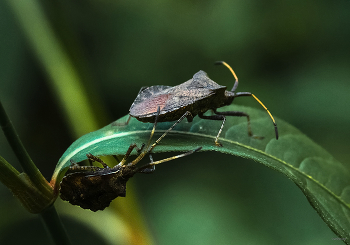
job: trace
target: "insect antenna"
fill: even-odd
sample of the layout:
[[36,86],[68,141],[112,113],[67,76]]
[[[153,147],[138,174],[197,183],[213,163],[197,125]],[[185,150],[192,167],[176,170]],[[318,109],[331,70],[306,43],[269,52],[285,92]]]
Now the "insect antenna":
[[[249,92],[237,92],[239,93],[235,93],[234,97],[247,96],[252,96],[256,101],[260,103],[261,106],[265,109],[272,120],[275,130],[276,139],[278,139],[279,136],[278,133],[277,125],[274,118],[270,112],[264,104],[253,94]],[[214,63],[217,64],[221,64],[227,67],[231,72],[235,78],[235,83],[231,91],[232,92],[234,92],[238,85],[238,78],[233,70],[226,62],[222,61],[218,61]]]
[[238,78],[233,70],[226,62],[222,61],[217,61],[213,64],[218,65],[223,65],[227,67],[231,72],[235,78],[235,82],[233,88],[232,87],[231,92],[234,92],[238,86]]

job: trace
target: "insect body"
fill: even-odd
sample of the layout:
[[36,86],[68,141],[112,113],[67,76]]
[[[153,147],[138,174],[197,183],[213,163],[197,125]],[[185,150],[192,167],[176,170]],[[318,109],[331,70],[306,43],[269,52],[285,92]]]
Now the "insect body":
[[[153,171],[155,165],[164,162],[186,156],[200,150],[201,147],[176,156],[171,157],[154,162],[150,154],[151,162],[138,168],[136,165],[146,154],[149,154],[175,125],[169,128],[154,144],[150,145],[151,139],[155,131],[157,120],[157,116],[147,145],[138,150],[139,154],[136,159],[127,164],[126,163],[128,157],[136,146],[136,144],[132,144],[129,148],[121,162],[114,167],[111,168],[99,158],[91,154],[86,154],[90,162],[99,162],[103,166],[102,168],[95,166],[80,166],[76,164],[70,167],[69,172],[62,180],[60,187],[60,197],[74,205],[78,205],[85,209],[89,209],[93,211],[102,210],[109,206],[110,202],[119,196],[125,197],[126,193],[126,183],[135,173],[142,172],[148,173]],[[158,115],[161,110],[158,109]]]
[[[200,71],[194,74],[193,78],[184,83],[174,87],[168,86],[154,86],[142,88],[130,109],[130,116],[134,117],[143,122],[154,122],[157,112],[159,106],[161,110],[158,119],[159,122],[173,121],[178,120],[175,124],[186,118],[190,123],[197,114],[202,119],[217,120],[221,120],[222,124],[214,142],[217,146],[221,146],[218,140],[226,120],[226,116],[233,116],[246,117],[248,121],[248,135],[261,140],[262,137],[253,135],[250,124],[250,118],[248,114],[244,112],[234,111],[219,112],[215,109],[231,104],[236,97],[247,96],[252,96],[265,108],[272,120],[275,128],[276,139],[278,139],[278,133],[277,126],[274,119],[269,111],[255,95],[249,92],[235,92],[238,85],[238,78],[230,66],[224,62],[217,62],[217,64],[222,64],[229,68],[236,80],[232,89],[228,92],[226,86],[221,86],[210,79],[204,71]],[[208,116],[203,114],[208,110],[212,110],[215,115]]]
[[[93,211],[102,210],[109,206],[110,202],[119,196],[125,197],[126,193],[126,183],[136,172],[136,165],[128,166],[123,166],[117,165],[110,169],[104,162],[104,168],[100,168],[95,166],[72,166],[69,171],[73,172],[68,174],[62,179],[60,193],[61,199],[69,202],[74,205],[77,205],[85,209],[89,209]],[[93,161],[97,160],[95,156],[87,154],[87,157]],[[103,162],[100,158],[98,162]]]

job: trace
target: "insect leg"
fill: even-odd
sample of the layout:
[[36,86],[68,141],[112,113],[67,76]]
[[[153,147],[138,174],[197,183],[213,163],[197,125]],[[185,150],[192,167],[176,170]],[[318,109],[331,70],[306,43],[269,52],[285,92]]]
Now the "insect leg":
[[[192,114],[188,111],[177,121],[161,136],[157,139],[155,143],[154,143],[149,147],[151,140],[155,130],[159,114],[160,114],[160,107],[158,107],[154,125],[148,142],[146,148],[146,150],[141,153],[136,159],[129,164],[130,165],[134,165],[138,163],[147,153],[151,153],[151,152],[159,143],[177,124],[181,122],[184,118],[189,117],[193,118]],[[151,166],[158,164],[162,162],[168,161],[181,157],[186,156],[200,150],[203,147],[201,147],[194,150],[189,151],[180,155],[161,160],[159,161],[153,162],[153,159],[150,155],[151,163],[146,165],[142,167],[137,170],[138,172],[143,170],[146,169],[150,169],[150,165]]]
[[[131,149],[129,154],[125,154],[122,159],[117,155],[112,155],[115,160],[120,164],[117,165],[124,165],[125,163],[125,162],[129,156],[132,151]],[[145,145],[143,142],[140,148],[135,144],[130,145],[129,148],[133,145],[136,145],[132,147],[134,148],[135,146],[138,156],[141,153]],[[129,152],[129,149],[128,150]]]
[[71,167],[70,165],[69,170],[74,172],[75,171],[95,171],[101,168],[98,167],[96,166],[81,166],[77,164],[77,163],[72,160],[70,160],[71,164]]
[[250,120],[250,116],[246,113],[237,111],[235,111],[219,112],[215,110],[213,110],[215,114],[220,115],[228,116],[232,116],[243,117],[243,116],[247,118],[248,126],[248,135],[256,139],[263,139],[264,137],[253,135],[251,128]]
[[202,149],[202,147],[200,147],[194,150],[191,150],[182,154],[174,156],[164,159],[157,161],[154,162],[152,158],[152,162],[141,167],[136,171],[140,172],[141,170],[141,173],[143,169],[149,169],[151,165],[152,166],[165,162],[173,160],[179,158],[187,156]]
[[69,168],[70,171],[94,171],[100,169],[99,167],[90,165],[91,166],[81,166],[77,164],[77,163],[72,160],[70,160],[71,164],[71,166]]
[[143,142],[141,146],[139,149],[136,145],[137,151],[137,153],[140,154],[144,148],[145,146],[145,145]]
[[81,166],[79,165],[74,161],[71,159],[70,160],[71,166],[69,167],[72,167]]
[[143,173],[151,173],[155,171],[155,165],[153,165],[153,158],[151,154],[149,154],[150,162],[150,164],[144,165],[149,167],[144,168],[143,167],[139,170],[138,171],[138,172]]
[[92,162],[97,162],[101,163],[104,168],[109,168],[109,167],[105,162],[104,164],[103,160],[95,156],[90,153],[86,154],[87,157],[91,165],[92,165]]
[[156,141],[151,147],[149,151],[150,153],[156,145],[170,132],[173,128],[185,118],[187,118],[190,123],[193,119],[193,118],[192,114],[188,111],[186,111],[186,113],[182,115],[180,119],[173,124],[167,131],[163,133],[163,135],[159,137]]
[[95,162],[88,157],[89,166],[93,166],[93,162]]
[[128,149],[123,158],[119,163],[118,165],[122,166],[123,165],[124,165],[127,159],[130,155],[132,151],[135,147],[137,148],[136,144],[131,144]]
[[95,166],[84,166],[76,165],[78,166],[73,166],[69,167],[69,171],[72,172],[90,171],[96,171],[102,168]]
[[[215,144],[216,146],[220,146],[221,148],[222,144],[218,142],[218,139],[222,131],[224,124],[226,120],[226,119],[225,115],[213,115],[207,116],[202,114],[204,113],[199,113],[198,116],[203,119],[215,120],[219,120],[222,121],[222,124],[218,133],[215,139]],[[214,111],[213,109],[214,113],[216,113],[215,109]]]
[[149,147],[156,128],[157,123],[159,114],[160,114],[160,107],[158,106],[157,110],[157,114],[155,120],[150,136],[148,142],[146,146],[146,150],[140,153],[136,159],[135,159],[130,163],[127,165],[133,165],[137,164],[140,160],[142,160],[144,156],[154,148],[152,144],[151,148]]
[[131,118],[130,114],[127,120],[127,121],[122,122],[118,122],[119,120],[115,122],[114,122],[110,125],[113,126],[120,127],[128,125]]

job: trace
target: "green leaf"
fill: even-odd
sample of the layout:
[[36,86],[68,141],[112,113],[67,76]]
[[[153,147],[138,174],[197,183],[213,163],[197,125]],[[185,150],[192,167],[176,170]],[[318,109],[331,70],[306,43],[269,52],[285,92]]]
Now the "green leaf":
[[[213,142],[221,125],[221,121],[204,120],[196,117],[192,123],[182,122],[173,129],[152,152],[187,151],[202,146],[202,151],[216,151],[251,159],[283,173],[289,178],[296,183],[322,218],[336,234],[350,245],[350,175],[349,170],[336,160],[327,152],[295,128],[282,120],[276,119],[280,136],[279,140],[275,140],[274,127],[266,112],[242,106],[231,105],[224,110],[243,111],[250,115],[253,134],[266,137],[262,140],[254,139],[248,136],[247,129],[247,123],[246,118],[228,117],[219,141],[224,147],[216,147]],[[118,126],[127,120],[128,115],[101,129],[83,136],[73,143],[62,156],[57,165],[51,183],[58,189],[59,183],[72,161],[79,162],[86,159],[86,154],[91,153],[96,156],[107,155],[124,155],[130,144],[135,143],[139,146],[143,143],[147,143],[153,124],[140,122],[132,118],[127,126]],[[153,141],[174,123],[159,123]]]

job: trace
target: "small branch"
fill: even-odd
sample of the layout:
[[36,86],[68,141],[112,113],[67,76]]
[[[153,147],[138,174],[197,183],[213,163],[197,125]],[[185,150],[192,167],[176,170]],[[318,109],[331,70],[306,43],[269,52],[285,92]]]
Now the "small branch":
[[19,187],[19,179],[20,172],[19,172],[10,164],[3,158],[0,155],[0,182],[7,186],[11,190]]
[[50,186],[47,181],[35,165],[22,143],[15,129],[4,108],[0,100],[0,125],[11,147],[19,161],[23,170],[28,176],[33,183],[44,195],[51,196],[53,192]]

